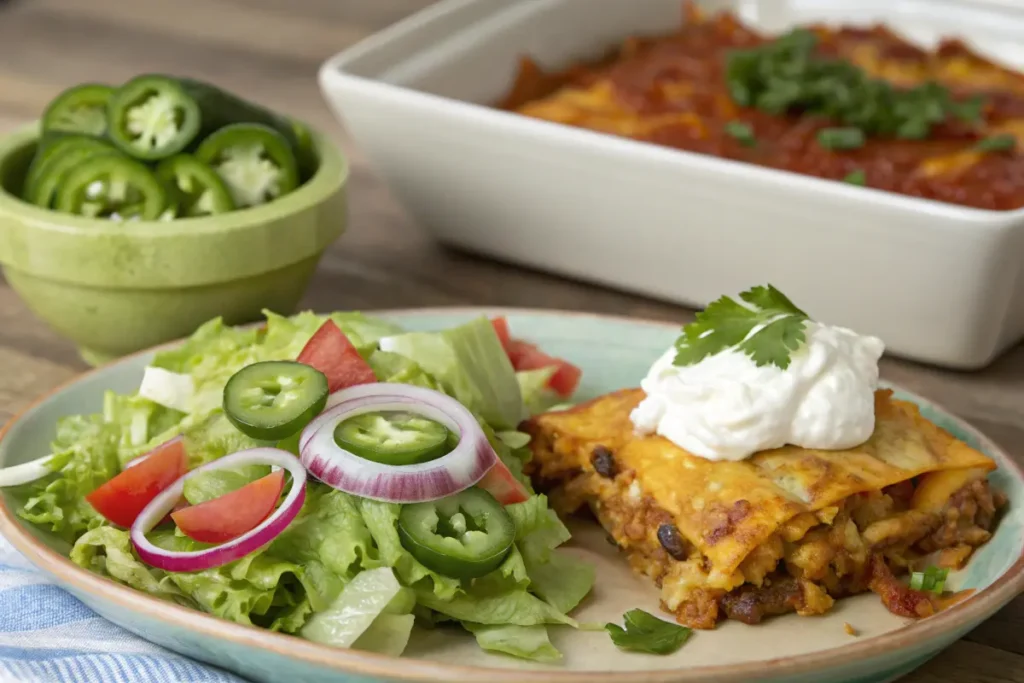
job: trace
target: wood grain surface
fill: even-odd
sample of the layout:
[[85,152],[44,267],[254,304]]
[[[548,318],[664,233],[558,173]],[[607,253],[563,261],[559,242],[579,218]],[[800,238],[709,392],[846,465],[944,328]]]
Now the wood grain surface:
[[[571,309],[683,321],[691,314],[684,309],[482,260],[440,248],[408,218],[332,118],[318,91],[315,74],[321,61],[347,45],[431,3],[426,0],[6,0],[0,3],[0,132],[36,118],[46,103],[62,89],[80,81],[117,82],[144,71],[185,74],[208,80],[306,120],[332,133],[352,159],[350,232],[328,251],[302,306],[318,310],[363,309],[470,304]],[[883,376],[933,399],[975,424],[1024,462],[1024,348],[1018,347],[983,372],[955,373],[890,359],[883,360]],[[55,335],[25,309],[12,290],[0,278],[0,424],[9,419],[30,401],[85,368],[71,344]],[[1024,597],[1018,597],[1010,606],[905,680],[909,683],[1024,683]]]

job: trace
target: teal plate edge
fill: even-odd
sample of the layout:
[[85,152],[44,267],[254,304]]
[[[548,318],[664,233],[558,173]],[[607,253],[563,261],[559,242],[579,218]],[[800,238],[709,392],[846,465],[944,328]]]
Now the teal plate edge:
[[[976,429],[924,398],[895,387],[896,396],[918,403],[926,417],[1000,462],[992,481],[1012,502],[993,541],[979,551],[957,579],[958,586],[979,589],[974,596],[944,613],[879,637],[862,640],[845,647],[777,660],[667,671],[601,672],[476,668],[331,649],[286,636],[233,624],[144,596],[78,568],[48,546],[37,532],[16,518],[5,496],[0,501],[0,531],[36,565],[102,616],[151,641],[185,655],[228,669],[256,681],[292,680],[313,683],[382,683],[394,681],[477,681],[491,683],[581,683],[598,680],[614,683],[856,683],[883,683],[907,674],[969,631],[1024,589],[1024,475],[1011,459]],[[596,314],[555,311],[490,308],[441,308],[372,312],[414,330],[441,329],[480,315],[507,315],[514,334],[541,344],[547,352],[577,362],[584,371],[579,397],[586,399],[611,390],[633,386],[678,334],[679,325]],[[133,391],[153,351],[133,355],[83,375],[44,397],[0,430],[0,464],[16,464],[45,452],[55,420],[62,415],[99,409],[102,390]]]

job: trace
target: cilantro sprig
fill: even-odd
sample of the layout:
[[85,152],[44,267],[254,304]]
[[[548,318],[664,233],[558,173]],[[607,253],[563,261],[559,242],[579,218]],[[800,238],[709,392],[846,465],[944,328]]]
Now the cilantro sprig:
[[610,622],[604,627],[609,633],[613,642],[619,649],[661,655],[671,654],[679,649],[693,633],[690,628],[662,620],[640,609],[633,609],[624,614],[624,628]]
[[797,350],[806,340],[805,331],[808,315],[796,306],[780,291],[768,283],[741,293],[739,297],[747,306],[725,295],[708,305],[703,312],[696,313],[696,321],[683,327],[682,333],[675,343],[676,353],[674,365],[687,366],[695,364],[707,357],[733,347],[749,356],[757,366],[774,365],[783,370],[789,367],[792,352]]

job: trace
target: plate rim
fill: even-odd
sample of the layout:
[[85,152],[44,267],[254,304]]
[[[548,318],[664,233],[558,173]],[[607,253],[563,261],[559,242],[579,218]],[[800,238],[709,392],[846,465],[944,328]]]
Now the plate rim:
[[[331,647],[253,626],[241,625],[151,596],[83,569],[32,536],[0,496],[0,533],[35,566],[58,578],[58,586],[70,585],[120,608],[246,648],[268,649],[285,658],[299,659],[320,668],[385,680],[431,683],[441,680],[478,680],[493,683],[590,683],[596,673],[607,683],[715,683],[803,674],[850,664],[899,651],[952,634],[965,623],[985,619],[1024,590],[1024,551],[993,583],[941,613],[882,634],[847,644],[803,654],[746,662],[695,667],[612,672],[591,670],[523,669],[461,665]],[[530,315],[544,317],[584,317],[661,328],[677,328],[679,323],[625,315],[541,308],[494,306],[438,306],[434,307],[377,309],[361,311],[368,315],[395,317],[418,315]],[[142,350],[74,376],[32,401],[0,428],[0,444],[12,427],[58,394],[80,382],[149,353],[181,344],[187,337]],[[1024,468],[985,434],[942,405],[893,383],[886,383],[939,412],[1008,464],[1011,475],[1024,484]]]

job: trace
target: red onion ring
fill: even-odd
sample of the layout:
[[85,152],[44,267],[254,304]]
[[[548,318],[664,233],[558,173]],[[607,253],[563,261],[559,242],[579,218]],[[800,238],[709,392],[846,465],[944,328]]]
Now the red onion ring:
[[[172,572],[194,572],[220,566],[241,558],[267,545],[288,526],[298,513],[305,499],[307,474],[300,462],[290,453],[276,448],[262,447],[241,451],[225,456],[191,471],[178,479],[149,503],[137,517],[130,530],[131,540],[141,560],[151,566]],[[245,534],[213,548],[190,552],[170,551],[157,547],[146,538],[146,534],[170,512],[182,496],[185,481],[202,472],[240,467],[250,465],[275,465],[288,470],[292,477],[291,487],[282,504],[260,524]]]
[[[357,386],[337,392],[331,397],[334,405],[307,426],[300,437],[301,462],[311,474],[329,486],[360,497],[389,502],[408,503],[439,499],[466,489],[480,481],[499,459],[472,413],[456,400],[436,391],[410,385],[391,383],[378,383]],[[341,448],[334,440],[335,427],[347,418],[366,413],[386,410],[402,410],[418,414],[441,423],[459,435],[459,443],[450,453],[431,461],[412,465],[391,466],[364,459]]]

